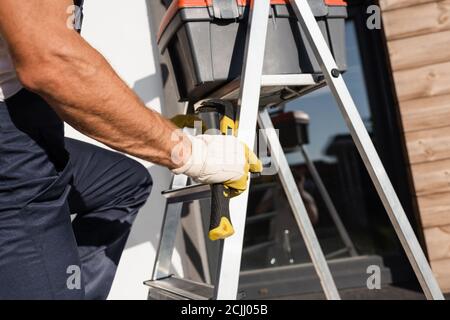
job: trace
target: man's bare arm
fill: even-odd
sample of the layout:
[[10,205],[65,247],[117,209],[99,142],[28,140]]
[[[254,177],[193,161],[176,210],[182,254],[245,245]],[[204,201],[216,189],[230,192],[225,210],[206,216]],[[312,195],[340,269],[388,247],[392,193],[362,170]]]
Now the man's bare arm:
[[0,0],[0,32],[8,43],[19,79],[26,88],[39,94],[52,106],[62,119],[83,133],[115,149],[173,169],[181,166],[189,155],[191,146],[189,139],[182,139],[187,151],[176,159],[172,159],[172,149],[181,141],[172,141],[172,134],[176,128],[168,121],[155,112],[149,110],[118,76],[105,59],[73,30],[67,26],[69,15],[66,10],[73,4],[71,0]]

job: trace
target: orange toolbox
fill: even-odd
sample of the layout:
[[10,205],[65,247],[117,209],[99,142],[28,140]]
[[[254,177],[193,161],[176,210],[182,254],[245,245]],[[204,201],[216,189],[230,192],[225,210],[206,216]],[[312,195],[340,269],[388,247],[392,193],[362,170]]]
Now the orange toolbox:
[[[181,100],[200,100],[227,83],[239,77],[242,69],[249,13],[249,0],[173,0],[162,21],[158,37],[158,43],[162,52],[168,50],[173,67]],[[297,19],[287,0],[272,0],[265,56],[264,74],[321,74],[320,67]],[[342,0],[308,0],[311,8],[325,37],[341,71],[346,71],[345,31],[345,20],[347,16],[346,3]]]

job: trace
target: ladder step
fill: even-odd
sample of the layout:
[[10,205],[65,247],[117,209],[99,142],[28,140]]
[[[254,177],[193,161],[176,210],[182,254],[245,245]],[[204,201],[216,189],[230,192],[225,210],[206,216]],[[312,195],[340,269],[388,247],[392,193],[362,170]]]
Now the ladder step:
[[278,75],[262,75],[261,85],[262,87],[279,86],[309,86],[314,85],[319,83],[317,75],[309,74],[282,74]]
[[[261,81],[261,87],[281,87],[279,88],[288,87],[304,87],[304,89],[300,91],[300,93],[304,92],[306,93],[319,88],[325,84],[323,74],[282,74],[280,75],[263,75]],[[209,95],[209,98],[214,99],[232,100],[239,98],[241,80],[240,78],[236,78],[218,89]],[[291,98],[299,94],[297,91]]]
[[148,298],[150,300],[211,300],[214,296],[214,287],[210,285],[196,282],[171,276],[167,278],[159,280],[152,280],[144,282],[144,284],[150,287]]
[[209,185],[201,184],[190,185],[190,186],[163,191],[162,194],[167,200],[168,203],[175,203],[186,202],[196,200],[206,199],[211,197],[211,189]]

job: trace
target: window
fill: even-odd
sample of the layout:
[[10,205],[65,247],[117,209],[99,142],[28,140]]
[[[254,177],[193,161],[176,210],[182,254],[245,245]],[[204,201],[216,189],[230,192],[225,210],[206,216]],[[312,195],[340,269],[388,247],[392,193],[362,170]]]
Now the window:
[[[286,104],[286,111],[303,111],[310,116],[309,134],[310,140],[307,148],[337,211],[359,255],[374,255],[385,257],[401,255],[401,248],[385,211],[362,162],[338,107],[328,88],[323,88]],[[404,156],[402,152],[400,137],[390,84],[388,80],[388,66],[383,51],[383,40],[379,32],[365,29],[365,6],[356,4],[349,7],[350,16],[346,24],[348,69],[344,76],[345,80],[368,130],[407,211],[411,208],[407,173],[401,164]],[[251,190],[242,267],[246,270],[301,264],[311,261],[280,184],[275,176],[253,184]],[[329,260],[350,257],[350,251],[346,251],[342,236],[333,220],[316,184],[313,180],[300,151],[295,149],[288,154],[288,159],[297,179],[302,196],[324,252]]]

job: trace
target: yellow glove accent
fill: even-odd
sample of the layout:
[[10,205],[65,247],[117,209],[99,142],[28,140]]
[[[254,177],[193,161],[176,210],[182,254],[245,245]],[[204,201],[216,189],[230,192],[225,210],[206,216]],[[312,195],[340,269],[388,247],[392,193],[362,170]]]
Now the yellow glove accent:
[[225,185],[227,193],[226,196],[230,198],[237,196],[243,193],[247,189],[249,176],[248,177],[248,173],[261,173],[263,169],[262,162],[258,158],[253,151],[248,148],[248,146],[244,145],[245,149],[245,156],[247,161],[244,170],[245,174],[238,180],[224,182],[224,187]]

